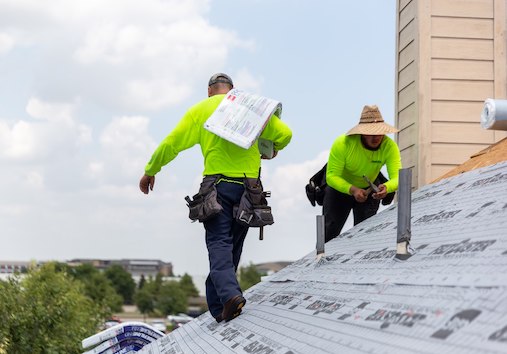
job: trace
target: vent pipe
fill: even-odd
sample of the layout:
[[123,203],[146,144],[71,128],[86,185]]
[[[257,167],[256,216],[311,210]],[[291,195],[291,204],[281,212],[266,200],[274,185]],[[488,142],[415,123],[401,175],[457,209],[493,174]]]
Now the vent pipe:
[[317,236],[316,249],[317,257],[318,261],[323,255],[324,257],[325,247],[325,219],[324,215],[318,215],[316,216]]
[[411,238],[411,196],[412,174],[412,170],[407,168],[403,169],[400,169],[399,174],[398,203],[398,213],[397,236],[397,252],[395,258],[401,260],[405,260],[411,257],[412,255],[409,245]]

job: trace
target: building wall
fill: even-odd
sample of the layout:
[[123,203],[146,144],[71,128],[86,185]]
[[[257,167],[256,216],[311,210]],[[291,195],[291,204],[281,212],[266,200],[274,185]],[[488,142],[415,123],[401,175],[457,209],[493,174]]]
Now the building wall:
[[128,272],[136,279],[140,278],[143,274],[146,278],[150,276],[155,277],[159,272],[163,277],[173,276],[172,263],[159,260],[135,259],[123,259],[119,260],[103,259],[74,259],[66,263],[70,265],[90,264],[100,270],[104,270],[114,264],[122,266],[124,270]]
[[400,131],[397,137],[404,167],[413,167],[413,187],[419,187],[428,183],[465,161],[474,153],[507,136],[505,132],[481,129],[480,118],[485,98],[507,99],[507,73],[506,37],[507,17],[506,0],[398,0],[397,35],[396,123]]
[[36,264],[31,262],[17,261],[0,261],[0,274],[8,274],[21,273],[25,273],[27,272],[31,265],[35,265]]

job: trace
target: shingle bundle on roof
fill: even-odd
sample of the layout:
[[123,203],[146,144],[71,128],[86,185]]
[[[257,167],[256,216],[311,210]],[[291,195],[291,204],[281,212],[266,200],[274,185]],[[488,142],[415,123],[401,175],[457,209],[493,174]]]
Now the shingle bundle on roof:
[[118,354],[134,352],[138,351],[149,343],[153,342],[165,334],[142,322],[124,322],[103,331],[87,338],[82,341],[82,347],[89,350],[82,354]]

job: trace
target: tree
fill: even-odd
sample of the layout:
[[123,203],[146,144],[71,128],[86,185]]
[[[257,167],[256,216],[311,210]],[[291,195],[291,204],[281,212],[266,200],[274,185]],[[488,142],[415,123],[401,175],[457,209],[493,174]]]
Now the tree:
[[251,287],[252,286],[260,282],[261,278],[261,275],[254,264],[250,263],[251,264],[245,267],[240,267],[239,274],[239,283],[242,290],[244,291]]
[[187,297],[195,297],[199,296],[199,294],[198,290],[194,284],[193,281],[192,277],[186,273],[181,277],[181,278],[179,283],[181,288],[185,293]]
[[134,297],[136,305],[139,311],[143,314],[144,320],[145,320],[147,314],[152,313],[155,309],[155,295],[150,292],[147,287],[143,287],[137,291]]
[[101,312],[105,318],[116,312],[120,312],[122,309],[122,298],[113,287],[109,279],[102,273],[90,264],[83,264],[75,267],[71,267],[70,272],[74,278],[81,281],[84,285],[85,294],[91,298],[95,302],[100,305]]
[[174,281],[168,281],[170,282],[165,282],[161,285],[160,290],[157,297],[157,301],[156,308],[164,315],[180,313],[181,312],[186,312],[188,308],[187,297],[185,293],[181,288],[178,282]]
[[30,269],[24,278],[15,276],[7,281],[0,281],[0,317],[3,323],[0,327],[0,351],[13,354],[32,353],[81,353],[81,340],[95,333],[98,325],[101,321],[100,310],[84,292],[83,285],[64,272],[57,271],[54,263],[48,263],[39,268]]
[[146,282],[146,280],[144,274],[142,274],[140,278],[139,284],[138,285],[138,289],[142,289],[144,286]]
[[161,288],[163,281],[163,277],[161,273],[157,273],[153,284],[154,288],[154,292],[158,294]]
[[120,296],[122,296],[124,304],[132,304],[136,286],[135,282],[132,277],[130,273],[128,272],[120,265],[115,264],[107,268],[104,274],[111,282],[113,287]]

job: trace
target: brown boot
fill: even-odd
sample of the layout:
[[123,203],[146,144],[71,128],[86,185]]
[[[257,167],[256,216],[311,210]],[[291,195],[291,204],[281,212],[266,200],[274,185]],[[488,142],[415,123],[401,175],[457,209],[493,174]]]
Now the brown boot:
[[230,299],[224,304],[224,308],[222,314],[223,319],[227,322],[238,316],[241,313],[242,309],[246,302],[245,298],[241,295],[236,295]]

